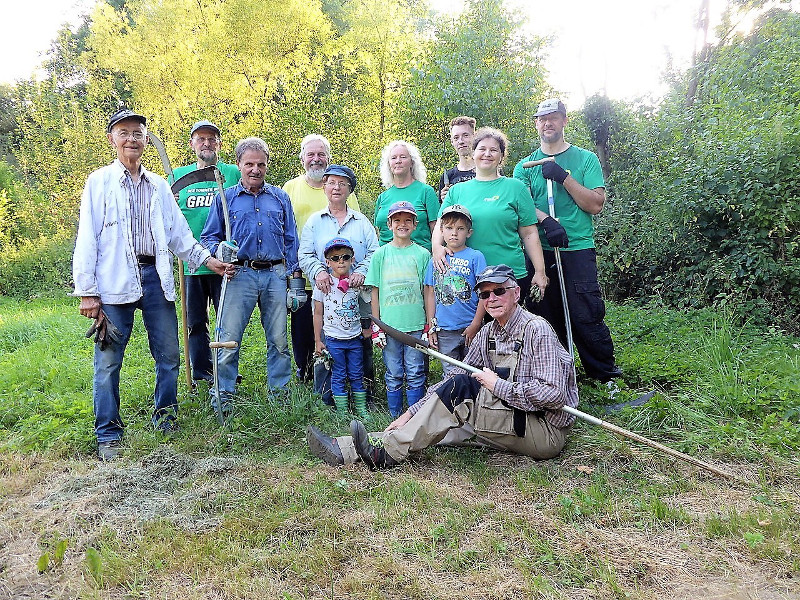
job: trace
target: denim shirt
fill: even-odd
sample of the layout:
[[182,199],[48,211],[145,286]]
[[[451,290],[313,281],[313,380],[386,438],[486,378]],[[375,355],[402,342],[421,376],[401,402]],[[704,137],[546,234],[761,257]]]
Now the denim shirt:
[[[238,260],[275,261],[285,259],[287,274],[298,269],[298,239],[295,218],[288,194],[279,188],[265,183],[256,196],[239,183],[224,191],[229,209],[231,232],[234,241],[238,247]],[[210,210],[200,241],[214,254],[219,243],[225,239],[225,229],[222,204],[217,193]]]

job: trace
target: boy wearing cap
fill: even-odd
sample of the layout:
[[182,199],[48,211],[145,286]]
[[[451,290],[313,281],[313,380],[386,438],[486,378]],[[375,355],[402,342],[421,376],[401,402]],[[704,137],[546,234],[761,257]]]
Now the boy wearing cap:
[[[421,338],[427,322],[423,296],[423,283],[424,273],[431,256],[429,251],[411,240],[411,235],[417,225],[417,213],[412,203],[403,201],[392,204],[388,212],[387,225],[393,236],[392,241],[379,248],[373,256],[365,284],[372,287],[372,314],[394,328]],[[385,377],[389,410],[393,417],[399,416],[403,407],[403,380],[407,385],[407,400],[410,407],[425,394],[425,361],[422,353],[386,336],[377,326],[373,325],[373,342],[382,348],[386,371]]]
[[[218,306],[222,279],[204,266],[192,273],[185,263],[184,270],[186,286],[187,326],[189,333],[189,351],[193,381],[213,381],[212,360],[210,347],[208,307],[212,303],[216,311]],[[198,162],[174,169],[170,184],[190,172],[213,165],[219,167],[225,186],[231,187],[240,181],[240,173],[237,166],[220,161],[218,156],[221,144],[220,129],[213,123],[207,120],[200,120],[191,127],[189,145],[197,157]],[[215,182],[201,182],[184,188],[175,198],[190,227],[195,238],[199,239],[206,221],[210,207],[218,190]]]
[[362,417],[367,416],[361,321],[359,306],[360,287],[350,287],[351,268],[354,260],[354,247],[347,238],[336,237],[325,243],[324,254],[330,272],[331,284],[327,294],[315,285],[312,295],[314,305],[313,320],[316,354],[320,355],[327,349],[332,358],[331,377],[331,388],[337,413],[345,415],[348,411],[347,383],[349,379],[356,414]]
[[[477,274],[484,270],[486,263],[484,255],[479,251],[466,246],[466,241],[472,233],[472,218],[467,208],[457,204],[445,208],[440,218],[441,231],[445,244],[452,253],[445,256],[449,270],[443,274],[434,268],[432,260],[427,266],[424,282],[425,309],[428,316],[429,342],[442,353],[460,360],[464,358],[468,346],[482,325],[484,311],[474,290]],[[454,367],[449,363],[442,361],[443,375],[447,377]]]

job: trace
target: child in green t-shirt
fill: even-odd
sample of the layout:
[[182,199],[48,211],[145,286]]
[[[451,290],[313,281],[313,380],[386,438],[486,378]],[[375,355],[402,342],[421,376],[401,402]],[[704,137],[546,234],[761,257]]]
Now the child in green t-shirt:
[[[365,283],[372,287],[372,314],[387,324],[420,339],[427,322],[423,296],[423,280],[426,267],[431,255],[428,251],[411,240],[411,235],[417,225],[417,213],[410,202],[396,202],[389,208],[387,224],[394,237],[391,242],[380,247],[373,256]],[[408,406],[412,405],[424,395],[426,383],[424,354],[385,335],[377,326],[373,325],[373,342],[383,349],[383,355],[386,371],[385,378],[389,411],[395,418],[403,412],[403,381],[406,380]]]

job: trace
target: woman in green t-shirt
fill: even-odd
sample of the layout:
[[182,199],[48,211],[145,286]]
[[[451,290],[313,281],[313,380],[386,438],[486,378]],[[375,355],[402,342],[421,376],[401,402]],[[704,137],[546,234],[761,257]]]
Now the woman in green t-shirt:
[[377,197],[374,213],[374,224],[378,231],[380,246],[392,241],[392,232],[388,229],[387,220],[389,207],[396,202],[407,201],[413,205],[418,214],[418,225],[411,237],[412,241],[431,251],[431,232],[438,216],[439,202],[435,190],[425,183],[427,174],[418,149],[414,144],[401,140],[391,141],[383,150],[380,165],[382,183],[386,190]]
[[[548,283],[537,224],[536,210],[527,187],[519,180],[498,175],[505,157],[508,144],[506,136],[498,129],[482,128],[476,132],[473,142],[473,156],[476,167],[476,179],[455,184],[450,190],[442,205],[442,209],[455,204],[463,205],[473,216],[473,232],[466,245],[483,252],[488,265],[506,264],[512,268],[522,290],[520,302],[526,297],[532,285],[536,285],[543,293]],[[443,246],[442,235],[437,221],[432,234],[432,251],[434,266],[441,272],[446,272],[445,253],[452,253]],[[534,265],[534,273],[528,274],[522,246]]]

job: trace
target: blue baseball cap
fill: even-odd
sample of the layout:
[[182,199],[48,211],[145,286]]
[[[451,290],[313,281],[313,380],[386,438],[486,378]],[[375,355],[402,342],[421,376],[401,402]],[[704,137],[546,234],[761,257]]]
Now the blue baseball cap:
[[415,217],[417,217],[417,211],[411,203],[407,201],[400,201],[392,204],[389,208],[387,218],[391,218],[394,214],[402,212],[410,213]]
[[193,125],[190,132],[190,137],[198,130],[203,128],[210,129],[216,132],[217,136],[221,136],[221,132],[219,128],[213,123],[207,120],[200,120]]
[[327,255],[328,251],[334,248],[341,247],[348,248],[353,251],[353,247],[351,243],[348,239],[341,237],[335,237],[326,243],[324,247],[324,254]]
[[135,112],[127,108],[121,108],[114,113],[109,119],[107,126],[107,133],[110,133],[114,125],[124,120],[131,119],[136,120],[146,127],[146,117]]
[[330,175],[335,175],[347,178],[350,184],[351,192],[355,190],[357,183],[356,176],[352,169],[344,165],[331,164],[326,169],[323,175],[323,177]]

